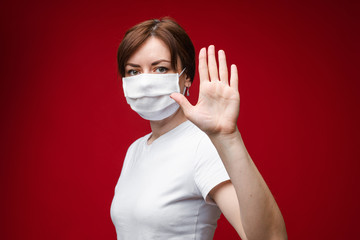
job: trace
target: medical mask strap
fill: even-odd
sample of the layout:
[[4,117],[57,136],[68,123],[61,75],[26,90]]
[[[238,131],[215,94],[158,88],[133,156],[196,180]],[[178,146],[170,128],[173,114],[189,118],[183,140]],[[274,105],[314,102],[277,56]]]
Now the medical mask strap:
[[179,75],[179,79],[180,77],[183,73],[185,71],[186,67],[185,67]]

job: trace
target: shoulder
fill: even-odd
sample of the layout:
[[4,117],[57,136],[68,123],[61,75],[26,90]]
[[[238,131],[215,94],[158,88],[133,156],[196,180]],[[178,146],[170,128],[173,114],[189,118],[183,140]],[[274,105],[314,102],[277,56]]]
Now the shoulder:
[[215,161],[221,160],[215,147],[210,139],[207,134],[200,129],[195,125],[192,122],[188,121],[183,133],[184,136],[180,136],[187,145],[186,146],[192,145],[189,149],[193,149],[194,156],[193,160],[195,164],[196,165],[208,162],[211,158]]
[[134,159],[136,155],[137,154],[141,152],[143,148],[142,147],[145,143],[146,145],[146,141],[150,134],[148,134],[144,136],[139,138],[136,140],[128,147],[123,164],[122,173],[124,173],[128,167],[128,165],[131,165],[132,159]]
[[195,158],[196,158],[203,155],[217,155],[217,152],[213,144],[207,134],[200,129],[190,121],[186,121],[181,127],[180,131],[177,131],[176,138],[178,142],[176,143],[180,144],[185,147],[186,146],[188,150],[192,149],[193,153],[195,154]]
[[146,142],[150,135],[150,133],[144,136],[137,139],[133,142],[131,144],[128,148],[127,153],[128,154],[133,151],[137,149],[138,149],[138,147],[146,143]]
[[190,121],[188,119],[188,121],[184,123],[184,130],[183,132],[185,136],[192,139],[192,141],[202,141],[200,140],[207,137],[206,133],[205,133],[194,124]]

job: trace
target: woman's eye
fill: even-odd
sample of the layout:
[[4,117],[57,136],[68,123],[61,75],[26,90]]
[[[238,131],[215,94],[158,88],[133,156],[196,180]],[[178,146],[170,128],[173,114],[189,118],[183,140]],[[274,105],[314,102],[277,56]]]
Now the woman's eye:
[[168,68],[164,67],[158,67],[155,71],[158,73],[166,73],[168,70]]
[[139,74],[139,72],[135,70],[131,69],[132,70],[127,71],[128,75],[133,76]]

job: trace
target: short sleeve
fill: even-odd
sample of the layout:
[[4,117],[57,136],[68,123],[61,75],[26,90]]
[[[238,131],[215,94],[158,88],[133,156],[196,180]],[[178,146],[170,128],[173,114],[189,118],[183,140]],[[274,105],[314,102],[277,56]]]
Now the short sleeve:
[[230,179],[230,178],[216,149],[207,135],[204,135],[199,142],[195,157],[195,174],[194,176],[197,187],[201,193],[205,201],[210,204],[215,204],[212,199],[208,196],[209,192],[216,186],[221,183]]

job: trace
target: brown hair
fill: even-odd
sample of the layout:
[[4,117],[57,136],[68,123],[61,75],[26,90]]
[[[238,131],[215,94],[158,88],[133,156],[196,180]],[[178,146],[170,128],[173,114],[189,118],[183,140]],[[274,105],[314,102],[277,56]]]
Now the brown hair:
[[178,56],[184,69],[185,67],[185,74],[193,81],[195,73],[195,52],[194,47],[189,37],[183,28],[174,20],[168,17],[166,17],[159,20],[158,19],[148,20],[138,24],[128,30],[119,46],[117,56],[119,73],[123,76],[125,76],[125,65],[130,57],[149,37],[153,36],[158,38],[164,42],[169,47],[171,56],[171,64],[173,69],[177,69]]

